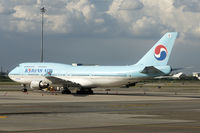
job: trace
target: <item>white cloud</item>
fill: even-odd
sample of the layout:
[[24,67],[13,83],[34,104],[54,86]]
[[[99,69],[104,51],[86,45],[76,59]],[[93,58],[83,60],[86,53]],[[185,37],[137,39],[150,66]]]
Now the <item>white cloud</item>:
[[[91,29],[92,25],[99,24],[97,25],[102,24],[104,20],[101,17],[100,19],[95,17],[95,6],[88,1],[90,0],[68,0],[70,1],[63,0],[59,0],[59,2],[57,1],[46,1],[46,5],[47,11],[45,15],[45,30],[49,33],[71,33],[76,32],[80,30],[86,31]],[[39,31],[41,26],[40,21],[41,23],[41,17],[39,9],[41,8],[41,0],[28,0],[26,1],[16,0],[12,2],[16,3],[9,6],[6,1],[7,0],[3,0],[2,4],[3,3],[7,3],[5,6],[8,6],[4,8],[2,8],[0,1],[0,14],[5,13],[4,9],[9,7],[10,8],[14,11],[12,15],[8,16],[12,18],[6,27],[11,27],[13,28],[8,28],[8,30],[14,30],[20,32],[37,32]],[[3,23],[2,20],[0,20],[0,23]],[[4,29],[2,28],[0,27],[0,29]]]
[[[134,1],[131,0],[113,0],[112,4],[111,4],[107,13],[112,17],[118,21],[120,25],[120,28],[125,29],[129,32],[134,35],[141,36],[145,35],[146,36],[152,36],[152,33],[155,33],[155,35],[158,35],[158,33],[162,34],[165,32],[172,30],[177,31],[181,33],[181,37],[184,38],[186,34],[190,36],[194,36],[194,35],[198,36],[200,35],[199,26],[200,17],[200,13],[189,12],[185,12],[185,7],[192,7],[188,5],[191,5],[190,1],[181,3],[181,5],[179,4],[181,6],[174,6],[174,2],[178,1],[176,0],[152,0],[154,1],[146,0],[140,0],[141,4],[132,4],[135,5],[144,5],[140,7],[142,8],[133,8],[134,10],[121,10],[120,7],[124,6],[124,3],[124,2],[129,3]],[[126,5],[131,5],[129,4],[125,4]],[[129,9],[132,9],[130,8],[126,7]]]
[[92,16],[95,11],[95,6],[93,4],[89,4],[91,3],[87,0],[79,0],[75,1],[72,1],[68,3],[66,7],[67,11],[69,11],[73,14],[75,11],[75,14],[82,15],[87,19],[85,20],[89,20]]
[[97,24],[101,24],[104,23],[104,19],[100,18],[96,18],[98,19],[95,19],[95,21]]
[[72,22],[70,21],[70,17],[69,17],[65,15],[53,15],[49,16],[46,16],[46,20],[47,19],[45,24],[47,28],[46,29],[45,27],[46,31],[50,32],[59,33],[68,33],[72,32]]
[[198,0],[189,0],[191,1],[185,0],[175,0],[174,3],[175,7],[177,7],[177,8],[182,6],[183,7],[183,11],[190,12],[200,12],[200,1]]
[[[48,33],[83,34],[81,35],[90,34],[106,34],[112,36],[119,36],[124,35],[140,37],[144,36],[149,37],[161,35],[168,31],[172,31],[172,30],[180,32],[182,39],[187,38],[193,37],[197,38],[200,37],[200,14],[199,9],[200,5],[199,0],[191,0],[193,1],[182,0],[115,0],[106,3],[108,8],[102,7],[104,9],[103,13],[97,12],[103,10],[96,9],[97,3],[100,9],[101,0],[97,2],[90,0],[63,0],[51,1],[45,0],[45,6],[47,9],[45,16],[45,31]],[[37,33],[40,31],[41,23],[41,16],[39,10],[41,6],[41,0],[28,0],[24,1],[20,0],[0,0],[0,14],[2,19],[0,21],[0,30],[5,30],[21,32],[30,32]],[[101,1],[104,3],[104,7],[105,5],[105,1]]]
[[160,34],[164,34],[164,32],[162,31],[164,31],[166,27],[160,24],[154,19],[153,18],[144,16],[145,17],[141,17],[143,18],[137,20],[137,21],[132,23],[132,27],[131,29],[134,35],[146,37],[145,36],[149,37],[148,36],[150,37],[153,36],[156,36]]
[[5,15],[9,15],[15,12],[16,11],[11,8],[9,8],[5,7],[1,2],[0,5],[0,14]]
[[137,0],[131,1],[133,0],[113,0],[112,4],[109,6],[109,10],[107,11],[107,15],[108,14],[116,19],[120,22],[128,22],[128,23],[132,21],[134,21],[132,20],[138,17],[139,10],[138,12],[138,10],[142,9],[143,5],[142,3]]
[[143,8],[143,5],[140,1],[136,0],[132,1],[128,0],[123,0],[119,8],[121,10],[138,10],[142,8]]
[[[38,3],[39,2],[39,0],[35,1],[37,0],[13,0],[10,2],[12,2],[18,5],[30,5]],[[38,1],[38,2],[37,2],[37,1]]]
[[18,6],[15,6],[14,9],[16,11],[13,15],[13,17],[23,19],[29,21],[35,21],[33,20],[37,21],[39,18],[39,11],[38,11],[36,6],[27,6],[22,5]]

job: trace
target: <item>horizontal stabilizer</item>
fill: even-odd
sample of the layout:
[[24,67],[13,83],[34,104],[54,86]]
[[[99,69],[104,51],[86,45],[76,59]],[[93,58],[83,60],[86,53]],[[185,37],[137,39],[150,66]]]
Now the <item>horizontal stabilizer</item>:
[[149,67],[145,67],[141,72],[141,73],[148,74],[165,74],[163,72],[153,66],[147,66]]

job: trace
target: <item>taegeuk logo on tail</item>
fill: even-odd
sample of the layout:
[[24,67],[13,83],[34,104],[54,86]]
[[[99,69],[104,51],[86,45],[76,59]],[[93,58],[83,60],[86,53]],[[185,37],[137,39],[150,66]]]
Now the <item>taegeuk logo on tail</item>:
[[157,46],[156,47],[154,51],[154,56],[157,60],[161,61],[165,59],[168,53],[167,49],[164,45],[160,44]]

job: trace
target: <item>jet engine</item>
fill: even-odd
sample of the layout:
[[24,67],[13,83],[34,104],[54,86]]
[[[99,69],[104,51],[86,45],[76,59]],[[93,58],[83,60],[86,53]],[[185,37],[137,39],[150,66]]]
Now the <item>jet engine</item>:
[[30,88],[33,89],[41,89],[48,88],[49,87],[49,83],[42,81],[32,81],[30,85]]

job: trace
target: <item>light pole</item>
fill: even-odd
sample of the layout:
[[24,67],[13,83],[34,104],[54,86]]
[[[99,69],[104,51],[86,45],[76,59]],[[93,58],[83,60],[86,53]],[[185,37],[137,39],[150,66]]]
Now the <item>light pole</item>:
[[41,42],[41,62],[45,61],[43,59],[43,46],[44,48],[43,43],[44,43],[43,36],[43,32],[44,22],[43,18],[44,20],[44,14],[46,11],[45,7],[43,7],[40,9],[42,16],[42,31],[41,35],[42,33]]

